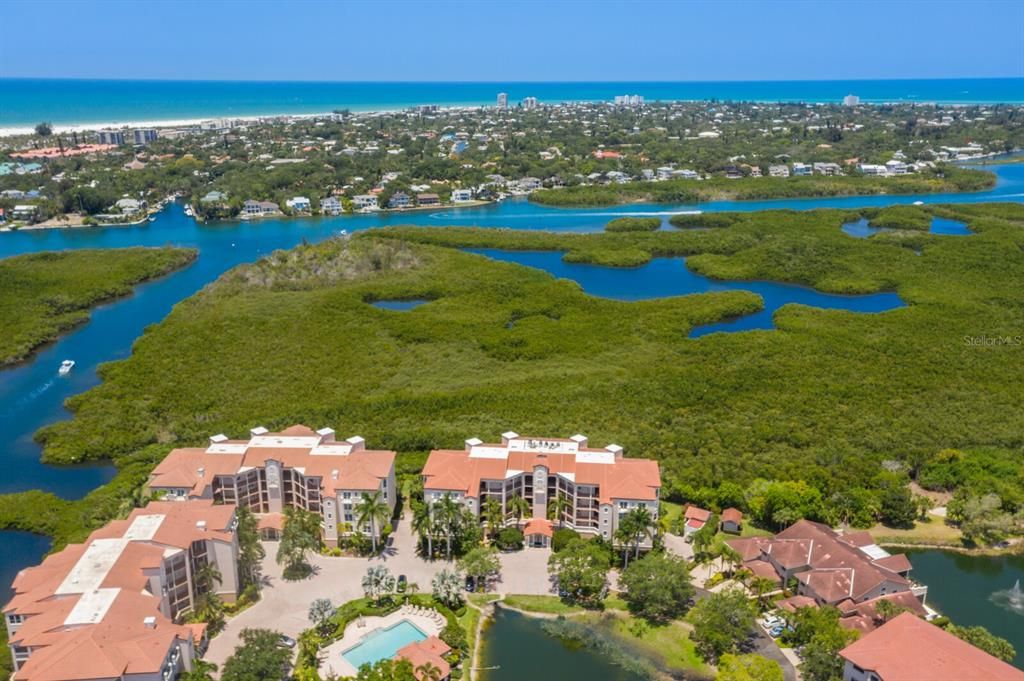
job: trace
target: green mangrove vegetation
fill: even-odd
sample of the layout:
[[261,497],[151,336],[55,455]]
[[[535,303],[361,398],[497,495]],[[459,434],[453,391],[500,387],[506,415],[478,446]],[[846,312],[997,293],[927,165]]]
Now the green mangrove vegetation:
[[710,201],[845,196],[880,194],[911,194],[978,191],[994,186],[996,178],[992,173],[943,165],[936,171],[896,177],[875,177],[855,175],[837,176],[815,175],[783,178],[773,177],[746,177],[735,179],[716,177],[701,181],[684,179],[570,186],[537,191],[530,195],[530,200],[539,204],[555,206],[594,206],[644,202],[665,203],[697,203]]
[[[861,524],[908,519],[908,481],[961,494],[964,520],[983,528],[1018,513],[1023,505],[1024,364],[1020,339],[1024,305],[1024,209],[1016,204],[927,207],[932,214],[969,222],[973,237],[922,235],[922,254],[877,238],[853,239],[840,231],[850,211],[736,213],[726,229],[574,234],[477,229],[389,228],[283,252],[232,270],[175,309],[137,341],[130,359],[101,366],[102,385],[67,401],[75,417],[38,431],[46,461],[68,463],[111,458],[121,471],[114,481],[77,503],[36,492],[0,497],[0,526],[52,534],[57,547],[130,508],[150,467],[173,446],[201,444],[211,433],[243,434],[256,423],[275,429],[299,422],[365,435],[372,446],[400,451],[399,466],[418,461],[433,447],[457,447],[469,435],[492,439],[511,427],[522,433],[587,433],[593,442],[623,444],[629,453],[660,459],[667,498],[737,506],[768,527],[801,517]],[[460,247],[558,250],[581,262],[637,266],[653,257],[686,256],[690,269],[717,278],[778,280],[839,293],[896,290],[909,307],[876,315],[789,305],[775,313],[776,330],[723,333],[688,340],[691,327],[760,309],[759,296],[739,290],[626,303],[590,297],[575,282],[555,279],[544,272],[463,252]],[[405,313],[378,309],[366,301],[415,298],[431,301]],[[998,500],[974,498],[996,489]]]
[[112,298],[130,293],[135,284],[161,276],[191,262],[198,255],[193,248],[135,248],[46,252],[16,256],[0,260],[0,366],[24,360],[36,347],[54,340],[62,333],[88,319],[89,309]]
[[605,227],[605,231],[610,232],[644,232],[657,231],[661,225],[661,220],[658,218],[628,217],[614,219],[608,222]]

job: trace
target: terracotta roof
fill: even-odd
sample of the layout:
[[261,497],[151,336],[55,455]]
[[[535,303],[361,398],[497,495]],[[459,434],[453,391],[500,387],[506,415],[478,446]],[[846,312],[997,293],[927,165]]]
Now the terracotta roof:
[[809,607],[818,608],[817,602],[812,598],[800,595],[796,595],[775,602],[776,607],[778,607],[789,612],[794,612],[800,608]]
[[842,616],[839,623],[846,628],[859,630],[863,634],[875,629],[883,624],[883,619],[879,614],[877,608],[882,601],[886,601],[919,617],[925,617],[927,612],[920,600],[909,591],[903,591],[856,603],[851,600],[840,602],[837,606]]
[[707,510],[691,505],[685,509],[684,517],[688,520],[697,520],[702,525],[708,521],[711,516],[711,512]]
[[721,520],[725,522],[741,523],[743,516],[742,512],[735,508],[731,508],[724,509],[721,514]]
[[527,523],[524,529],[524,535],[527,536],[534,534],[540,534],[549,538],[553,536],[553,525],[551,521],[543,518],[531,518]]
[[[299,469],[305,477],[319,477],[323,494],[333,497],[339,490],[374,491],[379,490],[381,481],[389,476],[395,457],[395,451],[363,449],[361,438],[358,442],[326,440],[307,426],[296,424],[278,433],[264,433],[259,446],[253,446],[253,440],[228,440],[206,448],[182,448],[173,450],[154,469],[147,484],[152,489],[186,488],[192,497],[208,497],[208,488],[219,475],[233,476],[246,467],[264,468],[268,460],[279,461],[285,468]],[[315,443],[294,438],[315,438]]]
[[874,564],[896,573],[902,573],[910,570],[912,566],[909,560],[905,554],[896,554],[875,560]]
[[748,569],[755,575],[762,578],[772,580],[777,584],[781,584],[781,578],[771,564],[763,560],[753,560],[743,564],[743,567]]
[[902,613],[879,628],[867,634],[840,652],[841,656],[862,669],[874,672],[883,681],[919,681],[945,679],[961,679],[973,681],[1024,681],[1023,672],[910,613]]
[[426,677],[417,669],[428,662],[440,670],[442,679],[448,678],[451,671],[449,663],[442,657],[452,649],[435,635],[426,639],[409,644],[399,649],[396,654],[396,658],[404,658],[412,664],[416,678],[421,681],[426,681]]
[[[430,490],[457,492],[473,498],[478,497],[481,480],[504,481],[510,473],[531,472],[538,466],[546,467],[550,473],[562,475],[578,485],[594,485],[599,487],[599,503],[608,504],[617,499],[656,501],[661,484],[659,467],[656,461],[648,459],[626,458],[609,450],[581,447],[575,452],[564,452],[508,449],[505,445],[480,443],[478,447],[491,451],[488,456],[475,456],[464,450],[432,450],[423,470],[424,488]],[[572,439],[545,438],[546,443],[574,443]],[[522,443],[531,438],[517,438]]]
[[260,516],[258,520],[258,529],[270,529],[283,530],[284,524],[284,515],[281,513],[268,513]]

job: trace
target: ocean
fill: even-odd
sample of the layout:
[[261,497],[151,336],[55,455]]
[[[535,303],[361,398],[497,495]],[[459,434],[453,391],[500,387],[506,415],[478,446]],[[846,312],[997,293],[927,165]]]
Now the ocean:
[[576,101],[611,101],[616,95],[640,94],[649,102],[661,100],[697,100],[839,102],[848,94],[858,95],[864,102],[917,102],[959,104],[1024,102],[1024,78],[979,79],[807,81],[637,82],[341,82],[179,81],[27,79],[0,79],[0,129],[7,132],[27,129],[44,120],[63,128],[92,124],[186,121],[208,118],[320,113],[340,109],[356,111],[398,109],[418,105],[466,106],[495,104],[497,92],[507,92],[512,105],[531,95],[543,104]]

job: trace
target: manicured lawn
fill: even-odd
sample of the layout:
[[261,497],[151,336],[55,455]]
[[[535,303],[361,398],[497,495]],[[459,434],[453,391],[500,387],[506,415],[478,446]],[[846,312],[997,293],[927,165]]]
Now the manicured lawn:
[[530,612],[563,615],[584,613],[584,609],[580,607],[563,603],[557,596],[535,595],[508,595],[503,602],[513,608]]
[[869,530],[874,538],[878,543],[887,543],[930,544],[960,546],[962,542],[962,535],[960,529],[946,524],[940,517],[930,517],[929,521],[917,522],[913,529],[905,529],[891,528],[880,524],[876,525]]
[[586,618],[596,626],[606,627],[628,646],[662,662],[663,665],[671,670],[695,670],[706,671],[707,667],[697,652],[694,644],[690,638],[691,625],[681,621],[676,621],[660,626],[653,626],[624,612],[611,612],[604,615],[587,615]]

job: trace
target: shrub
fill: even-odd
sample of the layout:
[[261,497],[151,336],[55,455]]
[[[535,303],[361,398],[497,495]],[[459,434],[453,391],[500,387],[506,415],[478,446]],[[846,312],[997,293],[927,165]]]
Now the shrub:
[[580,538],[580,535],[574,530],[567,528],[559,528],[554,531],[551,544],[553,552],[558,552],[565,548],[568,543],[574,539]]
[[699,213],[695,214],[681,214],[672,216],[669,221],[672,226],[679,228],[723,228],[728,227],[735,223],[737,219],[736,214],[726,213]]
[[657,231],[661,225],[661,219],[654,217],[649,218],[635,217],[625,217],[612,220],[605,225],[605,231],[610,232],[640,232]]
[[508,551],[522,549],[524,545],[524,536],[522,531],[513,527],[507,527],[499,532],[494,543],[502,550]]

